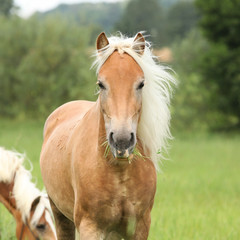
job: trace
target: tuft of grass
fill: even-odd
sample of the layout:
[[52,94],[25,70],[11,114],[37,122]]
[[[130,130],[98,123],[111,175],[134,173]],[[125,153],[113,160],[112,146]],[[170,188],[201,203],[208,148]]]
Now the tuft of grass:
[[135,147],[133,151],[133,158],[131,159],[134,159],[134,157],[139,157],[145,161],[147,157],[148,158],[150,158],[143,155],[142,154],[136,146]]
[[101,145],[104,146],[105,146],[104,156],[106,159],[110,151],[110,146],[107,140]]
[[137,147],[135,147],[133,151],[133,155],[143,158],[147,158],[143,156]]
[[[132,154],[134,155],[132,157],[131,154],[129,158],[128,156],[128,160],[129,164],[131,163],[134,158],[135,157],[137,156],[143,159],[148,158],[144,156],[143,156],[137,147],[135,147]],[[107,140],[103,142],[102,145],[103,146],[105,147],[104,156],[106,158],[107,158],[110,151],[110,146]]]

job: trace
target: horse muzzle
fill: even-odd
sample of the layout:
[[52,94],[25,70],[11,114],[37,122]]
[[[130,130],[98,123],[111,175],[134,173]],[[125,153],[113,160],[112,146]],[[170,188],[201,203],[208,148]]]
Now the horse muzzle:
[[135,145],[136,143],[136,138],[134,133],[133,132],[127,133],[129,132],[110,132],[109,137],[109,142],[112,153],[115,158],[123,159],[127,159],[132,153]]

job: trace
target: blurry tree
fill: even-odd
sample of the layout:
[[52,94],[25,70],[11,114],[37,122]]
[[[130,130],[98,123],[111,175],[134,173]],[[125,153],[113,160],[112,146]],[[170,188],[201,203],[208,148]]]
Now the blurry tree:
[[193,29],[184,39],[175,43],[172,48],[173,54],[173,68],[177,73],[179,80],[179,85],[176,91],[173,101],[173,128],[179,130],[190,131],[198,129],[205,130],[211,125],[215,123],[215,117],[216,113],[213,113],[212,109],[209,108],[209,97],[210,93],[203,83],[202,80],[200,73],[199,75],[200,70],[198,66],[198,62],[202,58],[199,58],[199,53],[207,51],[209,48],[207,41],[203,37],[201,33],[197,29]]
[[[88,57],[86,53],[88,37],[89,37],[87,32],[73,24],[69,24],[59,19],[51,19],[45,20],[44,24],[38,25],[38,31],[34,46],[28,54],[24,56],[18,70],[20,84],[26,84],[25,93],[22,99],[22,103],[28,107],[28,110],[35,114],[35,109],[38,108],[38,113],[45,114],[49,107],[54,108],[70,100],[81,98],[85,98],[94,93],[95,84],[91,81],[91,75],[94,82],[94,75],[89,72],[90,64]],[[93,83],[92,86],[88,83]]]
[[13,0],[0,0],[0,14],[5,14],[3,15],[8,16],[10,14],[11,10],[14,6]]
[[180,1],[174,0],[170,2],[166,1],[162,2],[158,0],[129,0],[124,10],[121,18],[115,25],[115,29],[119,30],[125,34],[131,35],[139,31],[146,30],[148,35],[149,33],[152,37],[152,41],[154,42],[154,47],[157,47],[167,45],[171,45],[174,41],[183,39],[190,30],[195,27],[199,19],[199,14],[195,6],[192,1]]
[[239,32],[240,26],[240,0],[220,0],[222,1],[214,0],[209,0],[207,5],[205,0],[196,0],[196,3],[203,15],[201,21],[201,26],[204,33],[207,38],[212,42],[217,43],[221,43],[225,45],[231,49],[238,48],[240,45],[240,30]]
[[36,27],[29,24],[24,20],[15,16],[11,18],[7,18],[3,16],[0,16],[0,55],[0,87],[1,91],[0,98],[0,114],[3,115],[14,116],[19,110],[19,97],[23,94],[16,91],[16,86],[19,82],[19,77],[16,70],[20,65],[23,58],[29,51],[32,47],[35,39],[34,34],[34,30]]
[[112,30],[113,26],[119,19],[122,13],[123,6],[121,2],[115,2],[109,3],[102,2],[98,3],[86,3],[66,4],[62,4],[55,8],[49,11],[43,13],[41,12],[36,13],[36,17],[40,19],[44,19],[49,16],[56,16],[56,15],[69,22],[71,22],[80,26],[88,27],[92,33],[92,37],[90,37],[90,44],[95,43],[96,37],[99,33],[103,31],[107,32]]
[[161,4],[161,5],[164,9],[168,9],[169,8],[173,5],[179,2],[180,1],[195,1],[193,0],[158,0],[159,4]]
[[165,24],[166,33],[166,37],[167,41],[171,43],[177,40],[183,39],[186,35],[188,33],[196,26],[199,19],[200,15],[195,6],[193,2],[181,1],[171,6],[166,15]]
[[221,127],[227,127],[236,126],[240,128],[240,51],[240,2],[237,0],[224,0],[220,1],[216,0],[209,0],[207,4],[205,0],[197,0],[196,2],[203,15],[200,23],[204,34],[210,42],[211,46],[210,50],[206,52],[202,52],[203,58],[200,66],[202,70],[203,79],[211,92],[212,92],[210,104],[228,117],[228,121]]
[[94,72],[89,70],[91,63],[87,53],[88,49],[87,44],[89,40],[89,34],[87,30],[74,24],[70,24],[60,19],[47,19],[42,22],[32,18],[26,20],[15,17],[8,19],[2,17],[0,27],[0,87],[1,91],[0,98],[0,116],[23,117],[28,116],[36,118],[42,117],[44,118],[54,109],[60,105],[68,101],[78,99],[95,99],[94,93],[95,85],[95,76]]
[[116,30],[120,31],[124,34],[128,35],[132,35],[135,34],[140,31],[146,31],[148,35],[150,33],[153,37],[157,37],[158,33],[162,31],[160,31],[162,16],[162,11],[160,5],[157,0],[130,0],[127,5],[122,16],[115,26]]

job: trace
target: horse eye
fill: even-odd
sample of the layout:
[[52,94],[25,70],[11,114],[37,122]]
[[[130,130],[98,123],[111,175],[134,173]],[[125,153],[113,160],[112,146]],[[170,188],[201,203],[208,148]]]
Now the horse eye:
[[106,89],[102,82],[100,81],[97,82],[97,83],[100,88],[100,89],[105,90]]
[[138,85],[137,90],[141,90],[144,86],[144,81],[143,81]]
[[44,231],[46,227],[46,225],[44,224],[39,224],[36,226],[37,230],[42,231]]

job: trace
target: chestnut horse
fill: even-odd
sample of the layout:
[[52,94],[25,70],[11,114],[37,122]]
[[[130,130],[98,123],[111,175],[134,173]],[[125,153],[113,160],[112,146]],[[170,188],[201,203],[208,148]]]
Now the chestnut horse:
[[14,217],[16,222],[16,235],[18,240],[35,240],[39,239],[46,240],[56,240],[56,234],[52,219],[50,212],[50,205],[48,200],[46,194],[39,191],[31,181],[31,174],[22,165],[25,156],[16,152],[10,151],[0,147],[0,200]]
[[80,236],[81,240],[118,239],[147,239],[149,233],[151,218],[150,213],[153,206],[156,187],[156,171],[160,154],[166,147],[166,140],[171,137],[169,126],[170,117],[169,108],[171,93],[171,85],[175,83],[174,78],[161,66],[155,61],[150,49],[150,45],[139,32],[135,38],[115,37],[108,38],[102,32],[97,39],[97,47],[96,60],[94,64],[97,69],[99,92],[99,96],[96,102],[80,101],[69,102],[56,109],[47,119],[44,129],[44,139],[40,161],[42,176],[48,194],[55,219],[58,240],[75,239],[75,227]]

